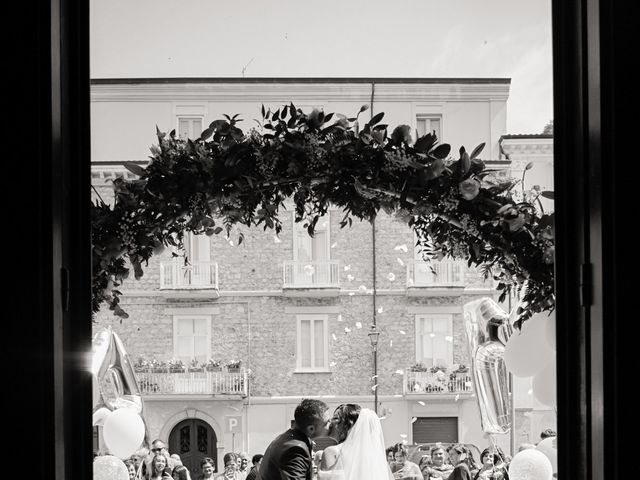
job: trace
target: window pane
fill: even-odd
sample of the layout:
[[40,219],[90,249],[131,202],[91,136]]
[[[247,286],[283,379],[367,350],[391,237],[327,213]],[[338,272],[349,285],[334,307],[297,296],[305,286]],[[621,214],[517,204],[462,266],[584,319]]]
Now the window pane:
[[180,138],[185,139],[189,137],[189,120],[187,119],[179,119],[179,134]]
[[198,138],[201,134],[203,130],[202,125],[202,118],[192,119],[192,129],[191,133],[192,137],[190,138]]
[[194,349],[193,358],[196,358],[200,362],[205,361],[207,356],[207,336],[194,336]]
[[448,333],[449,328],[448,327],[449,323],[448,318],[444,317],[438,317],[433,319],[433,332],[444,333]]
[[314,366],[319,368],[324,366],[324,322],[321,320],[316,320],[314,323],[314,332],[315,362]]
[[192,342],[192,337],[180,336],[177,339],[177,346],[176,350],[177,354],[176,356],[184,361],[188,361],[193,357]]
[[184,335],[191,335],[193,332],[193,320],[191,319],[186,319],[182,318],[184,319],[178,319],[177,322],[177,333],[179,336]]
[[311,367],[311,353],[310,349],[311,343],[311,329],[310,320],[302,320],[300,323],[301,330],[300,335],[301,342],[300,349],[301,357],[300,361],[301,367]]
[[205,318],[195,318],[197,319],[193,319],[194,325],[194,330],[193,330],[195,334],[206,335],[207,333],[207,319]]

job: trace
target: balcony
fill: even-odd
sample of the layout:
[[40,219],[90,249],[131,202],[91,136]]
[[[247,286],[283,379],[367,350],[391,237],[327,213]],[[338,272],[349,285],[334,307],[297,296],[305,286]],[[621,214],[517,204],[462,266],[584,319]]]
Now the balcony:
[[465,273],[467,269],[465,262],[452,260],[432,261],[429,263],[421,260],[417,260],[407,265],[407,287],[447,288],[453,287],[460,288],[464,288],[465,284]]
[[463,373],[457,372],[451,373],[423,371],[418,372],[407,369],[405,373],[404,394],[469,394],[473,393],[472,375],[470,371]]
[[290,296],[297,296],[295,290],[302,290],[304,295],[314,295],[312,292],[315,291],[315,295],[323,296],[329,296],[338,295],[339,291],[339,262],[328,260],[326,261],[296,262],[292,261],[285,261],[283,265],[283,289],[294,291]]
[[211,289],[218,290],[218,265],[214,262],[195,262],[192,264],[185,265],[183,260],[177,260],[170,262],[161,263],[160,276],[160,288],[168,290],[183,289],[189,289],[198,290]]
[[238,395],[243,397],[247,396],[247,373],[243,368],[238,372],[220,371],[174,372],[135,372],[142,395],[170,395],[174,394],[181,395]]

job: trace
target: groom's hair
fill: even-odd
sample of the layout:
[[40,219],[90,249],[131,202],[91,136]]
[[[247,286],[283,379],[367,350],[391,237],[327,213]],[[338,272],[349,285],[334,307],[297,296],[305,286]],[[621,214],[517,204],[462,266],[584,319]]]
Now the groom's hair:
[[324,415],[328,408],[327,404],[322,401],[315,399],[303,399],[300,404],[296,408],[294,414],[294,419],[297,427],[303,429],[315,423],[319,420],[324,420]]

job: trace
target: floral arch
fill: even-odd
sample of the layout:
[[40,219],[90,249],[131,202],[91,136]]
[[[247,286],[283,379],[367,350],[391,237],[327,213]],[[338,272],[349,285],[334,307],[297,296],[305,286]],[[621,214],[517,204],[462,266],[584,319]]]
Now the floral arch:
[[342,228],[351,224],[353,218],[372,221],[380,210],[398,216],[414,229],[425,259],[451,257],[478,267],[485,278],[494,277],[503,301],[512,291],[521,294],[519,323],[527,320],[532,314],[555,309],[553,213],[545,213],[538,196],[553,198],[552,192],[518,189],[519,180],[499,179],[480,158],[484,143],[469,153],[461,146],[457,160],[450,156],[451,148],[429,133],[413,142],[408,125],[400,125],[389,134],[388,125],[380,123],[385,113],[378,113],[360,128],[358,117],[368,106],[363,106],[354,118],[316,110],[307,114],[290,103],[274,112],[262,110],[262,122],[245,133],[237,126],[237,115],[212,122],[196,141],[178,139],[174,130],[168,134],[157,131],[158,145],[152,146],[151,162],[144,168],[130,162],[124,166],[140,177],[134,180],[115,179],[115,202],[112,207],[99,199],[92,207],[92,309],[95,314],[104,301],[115,314],[126,319],[128,315],[119,305],[119,287],[132,268],[136,279],[142,278],[148,260],[167,246],[182,247],[183,233],[231,235],[235,225],[258,226],[280,233],[282,226],[278,216],[286,199],[294,199],[296,221],[304,221],[311,236],[318,220],[332,204],[343,209]]

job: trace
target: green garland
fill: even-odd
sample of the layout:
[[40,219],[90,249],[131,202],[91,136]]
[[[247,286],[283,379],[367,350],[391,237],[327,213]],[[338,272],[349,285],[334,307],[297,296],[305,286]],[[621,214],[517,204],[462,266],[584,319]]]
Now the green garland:
[[290,104],[274,112],[262,110],[262,122],[246,133],[239,128],[237,116],[214,121],[196,141],[176,139],[175,130],[168,134],[157,131],[158,145],[153,145],[151,162],[144,168],[130,162],[124,165],[140,179],[114,179],[115,201],[112,207],[98,200],[92,207],[93,277],[93,313],[97,312],[104,301],[120,318],[129,316],[119,305],[120,292],[117,288],[129,274],[128,259],[137,280],[141,277],[150,257],[170,245],[181,248],[184,232],[230,235],[234,225],[259,226],[281,232],[279,214],[286,199],[294,200],[296,221],[308,221],[308,234],[313,234],[317,220],[333,205],[343,208],[342,227],[351,225],[353,218],[372,221],[380,210],[402,217],[415,231],[426,258],[465,258],[469,265],[479,266],[484,278],[494,277],[503,300],[511,291],[520,292],[523,300],[519,322],[555,307],[553,266],[554,254],[553,217],[535,206],[540,194],[553,198],[551,192],[515,192],[516,180],[499,181],[479,158],[484,143],[468,154],[463,147],[457,160],[450,158],[450,145],[438,143],[436,137],[430,133],[412,142],[410,127],[401,124],[388,136],[388,126],[380,123],[385,113],[377,113],[360,129],[357,117],[368,108],[364,105],[355,118],[315,110],[308,114]]

